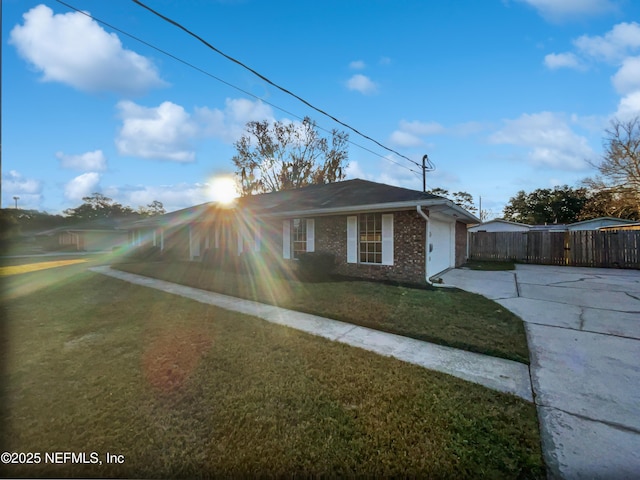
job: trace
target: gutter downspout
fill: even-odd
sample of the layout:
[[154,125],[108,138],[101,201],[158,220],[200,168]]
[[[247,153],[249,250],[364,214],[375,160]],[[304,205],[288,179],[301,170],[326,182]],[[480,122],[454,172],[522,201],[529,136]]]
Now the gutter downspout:
[[429,217],[425,214],[420,205],[416,205],[416,210],[419,215],[425,220],[426,224],[426,228],[425,233],[426,237],[425,242],[425,280],[428,285],[433,286],[435,285],[429,280],[428,269],[429,245],[430,221]]

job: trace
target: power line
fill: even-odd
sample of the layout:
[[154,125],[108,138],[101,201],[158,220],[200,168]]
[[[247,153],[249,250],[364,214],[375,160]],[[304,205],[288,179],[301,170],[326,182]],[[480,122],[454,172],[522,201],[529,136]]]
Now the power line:
[[[262,102],[284,113],[300,120],[304,120],[302,117],[260,97],[229,82],[193,64],[130,33],[73,6],[61,0],[54,0],[58,3],[63,5],[68,8],[110,28],[144,45],[213,79],[244,94]],[[406,169],[419,176],[421,173],[386,156],[380,154],[358,143],[348,140],[349,143],[363,150],[398,166]],[[364,138],[372,140],[373,142],[419,166],[416,162],[388,148],[383,146],[378,142],[362,134],[356,130],[326,114],[319,110],[318,111],[335,120],[339,123],[346,126]],[[331,134],[331,131],[321,126],[316,124],[316,127],[325,132]],[[279,88],[281,88],[267,80],[265,81]],[[297,96],[290,94],[297,98]],[[304,100],[300,99],[307,104]]]
[[223,52],[198,35],[174,20],[160,13],[138,0],[132,0],[132,1],[169,23],[175,26],[196,39],[212,50],[249,71],[264,81],[285,93],[295,98],[314,110],[326,116],[341,125],[351,130],[358,135],[374,143],[384,149],[407,160],[420,168],[420,166],[417,162],[384,145],[371,137],[364,134],[350,125],[343,122],[321,109],[315,106],[303,98],[295,94],[289,90],[272,81],[268,78],[235,58]]

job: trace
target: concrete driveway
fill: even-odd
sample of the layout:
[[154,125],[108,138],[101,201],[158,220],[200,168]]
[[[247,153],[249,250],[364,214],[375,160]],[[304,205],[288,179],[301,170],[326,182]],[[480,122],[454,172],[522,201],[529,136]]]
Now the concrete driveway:
[[491,298],[518,315],[525,321],[531,357],[531,381],[540,422],[544,454],[551,478],[640,478],[640,271],[630,270],[524,265],[517,265],[516,270],[509,272],[484,272],[458,269],[450,271],[442,276],[445,283]]

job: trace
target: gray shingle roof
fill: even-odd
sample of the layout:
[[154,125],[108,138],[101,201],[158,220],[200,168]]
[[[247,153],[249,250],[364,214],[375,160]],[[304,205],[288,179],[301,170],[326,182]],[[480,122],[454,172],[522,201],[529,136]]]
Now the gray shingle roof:
[[[309,186],[293,190],[281,191],[238,198],[232,208],[249,211],[256,215],[275,215],[294,212],[303,215],[307,212],[314,214],[342,209],[393,204],[432,201],[452,204],[446,198],[414,190],[358,179],[325,184]],[[210,214],[215,214],[216,210],[230,207],[211,202],[136,222],[138,227],[157,225],[184,224]],[[476,224],[477,219],[467,212],[454,206],[461,214],[462,219]]]
[[257,212],[263,211],[275,212],[314,210],[376,204],[440,199],[444,198],[438,196],[404,188],[358,179],[319,185],[314,185],[293,190],[276,192],[240,198],[237,205],[241,208],[248,208]]

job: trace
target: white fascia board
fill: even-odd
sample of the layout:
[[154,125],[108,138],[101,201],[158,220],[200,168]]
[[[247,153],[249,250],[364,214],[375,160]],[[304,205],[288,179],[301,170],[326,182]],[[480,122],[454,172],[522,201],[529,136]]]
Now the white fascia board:
[[479,221],[476,217],[471,214],[447,199],[434,199],[432,200],[396,202],[390,202],[352,206],[329,208],[325,208],[306,210],[295,210],[283,212],[269,213],[263,216],[284,217],[292,217],[299,216],[303,217],[310,216],[319,216],[346,213],[369,212],[374,211],[378,212],[404,210],[414,210],[416,206],[431,207],[441,206],[445,209],[453,209],[460,217],[464,217],[470,220]]
[[[465,223],[481,223],[478,218],[449,200],[443,198],[438,199],[396,202],[389,202],[351,206],[328,208],[321,208],[305,210],[294,210],[274,213],[270,212],[250,212],[259,217],[289,218],[298,217],[325,216],[329,215],[365,212],[379,212],[405,210],[415,210],[416,206],[420,206],[432,209],[436,207],[442,207],[438,210],[448,210],[452,216],[455,216]],[[205,212],[197,212],[199,214],[179,222],[174,221],[169,225],[162,225],[162,219],[160,218],[155,222],[151,219],[146,219],[139,222],[143,222],[151,220],[153,224],[144,226],[149,227],[154,224],[160,226],[173,227],[190,223],[194,223],[196,217],[203,214]],[[235,206],[226,210],[241,210],[239,207]],[[143,226],[139,224],[139,228]]]

